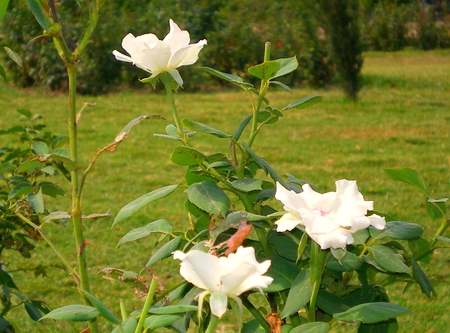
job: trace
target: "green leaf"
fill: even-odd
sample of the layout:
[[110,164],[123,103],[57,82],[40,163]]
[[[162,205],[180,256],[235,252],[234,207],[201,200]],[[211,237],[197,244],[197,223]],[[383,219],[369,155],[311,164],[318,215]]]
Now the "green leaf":
[[417,262],[413,259],[412,260],[412,268],[413,276],[414,280],[418,283],[420,287],[422,292],[430,298],[435,298],[437,295],[430,281],[425,273]]
[[114,333],[134,333],[137,325],[137,321],[136,317],[133,316],[125,320],[121,325],[121,326],[122,327],[118,326],[111,332]]
[[359,325],[357,333],[396,333],[399,331],[399,327],[398,323],[396,319],[390,319],[392,320],[371,324],[361,324]]
[[3,67],[3,66],[0,65],[0,75],[5,81],[7,80],[7,76],[5,71]]
[[174,164],[182,166],[187,166],[198,165],[202,163],[206,158],[204,154],[193,148],[180,146],[173,149],[171,160]]
[[442,236],[435,236],[436,239],[443,242],[450,244],[450,238],[449,238]]
[[298,270],[296,266],[291,262],[276,254],[273,255],[268,258],[271,260],[271,265],[266,275],[271,277],[275,280],[265,289],[265,292],[275,292],[283,290],[290,288],[294,280],[298,274]]
[[204,181],[200,183],[195,183],[189,186],[189,187],[185,192],[187,193],[189,201],[201,209],[211,214],[215,215],[219,215],[226,216],[227,211],[230,209],[231,205],[230,200],[228,197],[220,187],[214,183],[209,181]]
[[270,81],[270,84],[274,84],[280,87],[284,90],[288,92],[292,92],[292,89],[291,91],[290,87],[283,83],[278,81]]
[[170,223],[165,220],[161,219],[150,223],[143,227],[134,229],[129,232],[124,236],[120,240],[117,245],[117,248],[124,244],[128,242],[134,241],[148,236],[153,233],[161,233],[166,234],[172,232],[172,227]]
[[320,96],[314,95],[316,96],[311,96],[300,99],[292,103],[291,103],[282,109],[284,111],[295,108],[298,109],[303,109],[317,104],[321,102],[322,102],[323,98],[324,97]]
[[389,272],[402,273],[411,274],[411,269],[404,263],[403,258],[398,252],[391,248],[387,246],[383,245],[374,245],[369,248],[369,252],[373,255],[375,262],[380,265],[380,267]]
[[29,160],[27,161],[26,161],[20,165],[18,167],[15,172],[18,173],[26,173],[24,172],[30,173],[30,174],[35,172],[35,170],[41,168],[45,166],[45,164],[39,161],[35,160]]
[[248,124],[252,118],[254,116],[252,115],[248,115],[248,116],[244,118],[238,127],[233,135],[233,139],[236,141],[238,141],[241,135],[245,128]]
[[10,58],[12,60],[20,67],[22,68],[23,67],[23,63],[22,59],[19,54],[14,51],[8,47],[6,46],[4,46],[4,49],[7,54]]
[[16,186],[12,189],[8,195],[8,199],[19,198],[23,195],[30,193],[34,191],[34,187],[26,183],[20,183],[20,184]]
[[340,261],[337,260],[333,257],[332,256],[326,265],[327,268],[335,271],[342,272],[354,270],[359,270],[363,264],[364,262],[356,255],[352,253],[347,251],[344,256]]
[[235,84],[245,90],[247,90],[253,86],[252,84],[244,82],[242,78],[241,77],[226,73],[221,72],[209,67],[199,67],[204,70],[208,73],[220,78],[231,83]]
[[154,329],[168,326],[183,317],[185,315],[179,314],[173,314],[171,315],[151,315],[146,318],[144,324],[144,328],[148,329],[149,330],[154,330]]
[[273,78],[276,78],[290,73],[297,69],[298,65],[298,60],[297,62],[296,56],[289,58],[285,58],[274,60],[280,64],[280,67]]
[[388,177],[396,181],[400,181],[404,182],[413,186],[419,190],[427,196],[430,197],[428,190],[421,175],[417,171],[410,168],[396,168],[394,169],[384,169],[384,171]]
[[358,305],[344,312],[340,313],[334,314],[333,318],[346,322],[356,322],[360,321],[367,324],[374,323],[391,319],[403,314],[411,312],[407,309],[398,305],[387,302],[375,302],[373,303],[367,303]]
[[28,301],[24,301],[24,306],[26,311],[31,319],[35,321],[39,321],[42,317],[42,316],[39,310],[32,303]]
[[267,81],[271,79],[272,78],[274,78],[280,68],[281,64],[274,60],[272,61],[266,61],[262,63],[252,67],[248,68],[248,72],[252,75],[262,80],[266,80]]
[[420,225],[413,223],[397,221],[394,221],[386,223],[386,227],[380,234],[376,236],[377,239],[381,239],[385,237],[389,237],[393,239],[404,240],[411,240],[419,238],[423,233],[423,229]]
[[32,113],[27,109],[17,109],[16,111],[23,115],[24,116],[28,119],[31,119],[32,117]]
[[179,184],[175,185],[170,185],[153,191],[144,195],[133,201],[129,203],[120,210],[113,222],[113,226],[119,222],[124,220],[130,217],[136,213],[140,209],[144,206],[150,203],[165,197],[175,191]]
[[154,314],[171,314],[184,313],[198,310],[198,307],[193,305],[174,305],[174,306],[154,307],[149,309],[148,312]]
[[59,195],[62,196],[66,196],[66,194],[64,190],[62,188],[55,184],[50,182],[42,182],[38,184],[38,187],[42,192],[44,194],[54,198]]
[[40,26],[45,30],[49,30],[50,26],[51,27],[52,23],[48,17],[47,16],[39,0],[26,0],[27,3],[32,12]]
[[98,311],[102,317],[111,322],[116,324],[120,324],[120,322],[108,308],[101,302],[91,294],[84,290],[80,290],[89,300],[91,303]]
[[146,265],[146,267],[149,267],[155,263],[166,258],[170,257],[175,250],[177,250],[181,242],[181,238],[180,236],[171,240],[162,246],[153,254],[149,260]]
[[246,193],[257,190],[262,190],[262,180],[258,179],[238,179],[232,182],[231,181],[231,185],[238,191]]
[[426,207],[429,214],[432,219],[438,219],[443,218],[446,214],[447,210],[446,207],[446,203],[448,199],[448,198],[435,199],[429,198],[426,202]]
[[297,312],[306,305],[309,301],[312,294],[312,286],[309,279],[309,270],[302,270],[293,281],[291,286],[289,292],[285,305],[280,315],[281,319],[285,318]]
[[40,189],[37,194],[33,193],[29,193],[27,196],[30,203],[34,210],[37,214],[43,214],[44,212],[44,203],[43,199],[42,192]]
[[289,332],[291,333],[325,333],[329,332],[330,328],[329,324],[324,322],[313,322],[309,323],[303,324],[294,328]]
[[205,124],[204,124],[186,119],[185,118],[182,122],[185,126],[196,131],[213,135],[220,138],[229,138],[232,136],[231,135],[218,130]]
[[0,20],[1,22],[4,17],[6,13],[9,1],[10,0],[0,0]]
[[53,140],[53,142],[51,144],[51,148],[54,149],[62,147],[69,142],[69,137],[67,136],[60,136]]
[[[61,154],[54,153],[53,154],[53,150],[51,154],[44,154],[39,156],[39,161],[44,162],[45,162],[50,159],[64,163],[64,164],[68,170],[72,170],[81,169],[79,168],[81,167],[68,157]],[[66,150],[62,150],[58,152],[61,152]],[[54,151],[57,151],[56,148]]]
[[91,320],[95,318],[99,315],[99,311],[94,307],[82,305],[69,305],[67,306],[61,307],[52,311],[44,316],[39,320],[48,319],[61,320],[65,320],[77,322],[82,321],[87,321]]
[[50,151],[48,145],[44,142],[40,141],[33,144],[33,151],[38,155],[49,154]]
[[319,291],[317,299],[317,307],[321,309],[326,313],[332,316],[336,313],[347,311],[350,307],[344,300],[337,296],[326,291],[323,289]]

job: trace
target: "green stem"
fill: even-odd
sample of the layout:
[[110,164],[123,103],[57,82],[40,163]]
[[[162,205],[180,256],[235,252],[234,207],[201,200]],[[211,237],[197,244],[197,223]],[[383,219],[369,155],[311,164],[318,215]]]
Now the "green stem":
[[146,316],[150,307],[153,302],[153,297],[154,299],[155,292],[158,286],[158,284],[157,280],[153,278],[151,284],[142,310],[140,316],[139,321],[136,328],[135,333],[140,333],[143,331],[143,327],[145,320],[147,316]]
[[210,319],[209,324],[205,332],[206,333],[214,333],[216,327],[219,322],[219,318],[213,315],[212,315]]
[[311,260],[310,267],[311,273],[310,277],[313,288],[310,300],[308,311],[308,322],[315,322],[316,320],[315,315],[317,298],[319,293],[323,274],[326,262],[326,252],[322,250],[318,244],[312,241],[311,246]]
[[173,118],[178,131],[178,133],[182,139],[182,142],[187,146],[189,146],[188,138],[186,134],[184,133],[183,129],[176,107],[173,94],[172,86],[173,80],[171,76],[166,72],[167,73],[163,73],[160,77],[161,82],[164,84],[167,95],[168,100],[171,108]]
[[449,221],[446,221],[444,217],[444,221],[441,224],[433,239],[430,243],[430,248],[434,248],[438,240],[437,241],[436,236],[442,236],[449,226]]
[[309,307],[308,312],[308,322],[315,322],[316,320],[315,315],[316,305],[318,294],[320,289],[321,281],[321,277],[314,282],[313,287],[312,295],[311,295]]
[[125,307],[125,303],[123,299],[120,299],[119,303],[120,307],[120,310],[122,321],[125,321],[127,319],[128,315],[127,311]]
[[77,281],[77,276],[76,272],[69,262],[57,248],[53,242],[49,239],[39,226],[35,224],[30,220],[21,214],[20,212],[16,211],[15,214],[23,221],[29,225],[34,228],[47,243],[54,251],[64,265],[67,271],[74,275],[74,276]]
[[[265,79],[262,79],[259,93],[257,102],[254,108],[253,107],[253,112],[251,132],[248,145],[250,149],[258,132],[258,117],[261,106],[263,102],[269,86],[269,81]],[[269,61],[270,57],[271,46],[269,42],[265,43],[264,62]]]
[[243,304],[247,309],[253,316],[261,325],[266,331],[267,332],[271,332],[271,328],[269,324],[258,309],[255,308],[253,304],[249,301],[247,297],[241,295],[241,299]]
[[[87,267],[86,250],[83,232],[83,228],[81,204],[81,200],[79,176],[79,169],[71,170],[72,204],[71,212],[74,231],[80,283],[77,287],[90,293],[90,285]],[[78,142],[76,112],[76,91],[77,67],[75,63],[66,63],[69,80],[69,132],[70,156],[74,163],[78,164]],[[94,333],[98,332],[98,327],[94,319],[89,322],[90,333]],[[85,305],[91,305],[91,304],[87,297],[83,294],[82,297]]]

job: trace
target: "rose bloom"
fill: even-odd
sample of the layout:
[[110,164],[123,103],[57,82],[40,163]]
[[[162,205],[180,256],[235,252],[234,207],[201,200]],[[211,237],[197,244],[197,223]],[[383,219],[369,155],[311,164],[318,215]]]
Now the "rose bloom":
[[170,26],[170,30],[166,37],[161,41],[152,33],[141,35],[136,37],[130,33],[123,38],[122,46],[127,52],[129,56],[123,54],[115,50],[112,52],[116,59],[121,61],[130,62],[142,69],[152,74],[150,78],[155,78],[159,73],[168,72],[177,83],[182,87],[183,81],[180,75],[176,69],[181,66],[190,65],[197,61],[199,52],[207,43],[206,39],[201,40],[195,44],[190,44],[190,36],[188,32],[179,28],[179,26],[170,19],[169,22]]
[[356,181],[338,180],[336,183],[336,192],[330,192],[321,194],[313,190],[309,184],[303,185],[303,192],[299,193],[289,190],[285,188],[277,182],[275,197],[284,204],[284,209],[288,212],[276,222],[278,232],[291,231],[298,225],[304,226],[306,233],[323,249],[331,248],[336,249],[338,248],[345,249],[347,244],[351,244],[354,240],[352,234],[358,231],[372,226],[380,230],[384,229],[386,223],[384,217],[373,215],[367,216],[367,210],[373,210],[373,201],[365,201],[362,195],[357,189]]
[[187,253],[176,251],[173,254],[174,259],[181,260],[180,273],[186,280],[204,291],[198,296],[199,300],[199,317],[201,312],[204,297],[210,295],[209,301],[212,314],[219,318],[226,312],[229,297],[235,300],[242,312],[242,303],[238,296],[245,292],[255,288],[263,294],[262,289],[266,288],[274,279],[267,276],[263,276],[267,271],[271,263],[269,259],[259,264],[255,257],[255,253],[254,248],[240,246],[235,253],[228,254],[228,257],[217,257],[213,255],[196,250],[192,250]]

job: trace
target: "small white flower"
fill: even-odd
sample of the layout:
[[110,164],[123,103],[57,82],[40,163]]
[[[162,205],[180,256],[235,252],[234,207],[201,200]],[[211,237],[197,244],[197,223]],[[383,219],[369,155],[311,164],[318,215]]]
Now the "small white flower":
[[199,52],[207,43],[206,39],[201,40],[195,44],[190,44],[190,37],[188,32],[179,28],[179,26],[170,19],[169,22],[170,26],[170,30],[167,36],[161,41],[153,34],[146,34],[136,37],[130,33],[123,38],[122,46],[127,52],[129,56],[123,54],[115,50],[112,52],[116,59],[121,61],[130,62],[142,69],[152,74],[150,78],[155,78],[159,73],[168,72],[177,83],[182,87],[183,81],[176,68],[187,65],[191,65],[197,61]]
[[199,316],[202,307],[204,296],[211,295],[209,300],[211,311],[216,317],[220,318],[225,312],[227,308],[228,297],[233,298],[241,309],[242,304],[238,296],[245,292],[255,288],[263,294],[262,289],[266,288],[274,279],[263,275],[267,271],[271,263],[269,259],[259,264],[255,257],[254,248],[250,247],[245,248],[240,246],[235,253],[231,253],[228,257],[217,257],[213,255],[196,250],[192,250],[185,254],[180,251],[175,251],[173,254],[174,259],[181,260],[180,273],[186,280],[199,288],[205,290],[199,296]]
[[347,244],[351,244],[354,240],[352,234],[360,230],[367,228],[371,225],[380,230],[384,229],[386,223],[384,217],[376,215],[366,216],[368,210],[373,210],[373,201],[365,201],[362,195],[357,189],[356,181],[338,180],[336,183],[337,192],[330,192],[323,194],[318,193],[311,188],[309,184],[303,185],[303,192],[297,193],[286,189],[278,183],[276,185],[276,192],[275,197],[282,202],[287,213],[280,218],[276,223],[278,232],[290,231],[298,225],[303,225],[307,234],[323,249],[331,248],[335,249],[340,248],[345,249]]

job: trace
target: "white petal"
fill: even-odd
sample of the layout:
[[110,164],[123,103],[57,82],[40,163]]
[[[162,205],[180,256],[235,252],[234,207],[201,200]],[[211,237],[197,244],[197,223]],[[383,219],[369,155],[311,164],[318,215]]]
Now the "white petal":
[[210,306],[212,314],[219,318],[223,317],[222,316],[226,311],[228,302],[227,295],[221,292],[215,292],[210,295]]
[[323,194],[321,194],[313,190],[309,184],[302,185],[303,192],[298,195],[303,198],[306,203],[307,201],[307,206],[304,208],[313,209],[319,209],[324,212],[329,212],[334,203],[336,199],[336,195],[334,192],[330,192]]
[[174,259],[182,260],[180,267],[180,274],[189,282],[201,289],[212,291],[219,291],[221,286],[220,275],[220,269],[219,258],[209,254],[196,250],[192,250],[185,254],[180,251],[175,251],[173,254]]
[[303,208],[308,208],[307,202],[305,202],[303,198],[299,195],[301,194],[295,192],[291,190],[288,190],[281,185],[281,184],[277,182],[276,185],[276,189],[275,198],[280,201],[284,204],[284,209],[288,211],[298,211],[298,209]]
[[117,60],[122,61],[129,62],[133,63],[134,62],[132,58],[121,53],[116,50],[113,50],[112,54],[114,55]]
[[375,214],[368,216],[369,221],[370,219],[370,224],[376,228],[380,230],[382,230],[385,228],[386,224],[385,218]]
[[327,249],[331,247],[334,248],[340,248],[345,249],[347,244],[353,243],[353,238],[351,233],[345,229],[341,229],[327,234],[308,234],[322,249]]
[[336,182],[337,190],[336,192],[339,198],[337,202],[337,206],[333,209],[339,213],[353,216],[357,216],[366,215],[368,210],[373,210],[373,201],[364,201],[362,194],[358,190],[356,183],[356,181],[340,180]]
[[254,248],[250,247],[245,248],[240,246],[234,254],[231,254],[226,258],[227,262],[221,260],[221,266],[223,271],[221,279],[223,283],[221,291],[238,296],[244,292],[254,288],[261,290],[261,288],[265,288],[274,280],[270,277],[262,276],[269,269],[271,262],[267,260],[261,263],[256,260]]
[[277,232],[281,232],[290,231],[294,229],[297,225],[302,224],[302,219],[296,216],[295,214],[291,213],[286,213],[277,221],[275,223],[277,226]]
[[166,70],[168,66],[168,62],[170,58],[170,50],[168,46],[164,43],[160,41],[157,41],[152,49],[146,49],[138,53],[135,59],[136,65],[154,74],[157,74]]
[[198,55],[204,45],[207,45],[207,41],[208,40],[204,39],[197,42],[199,43],[189,45],[187,51],[188,51],[178,66],[182,66],[194,64],[198,59]]
[[336,223],[334,219],[327,216],[322,216],[314,214],[309,214],[303,217],[303,224],[305,225],[305,229],[308,234],[312,233],[327,234],[332,232],[340,228],[340,225]]
[[186,31],[180,29],[179,26],[170,19],[169,21],[170,29],[169,33],[168,34],[164,39],[163,41],[169,45],[171,50],[171,53],[174,54],[180,49],[185,47],[189,44],[190,40],[189,33]]

